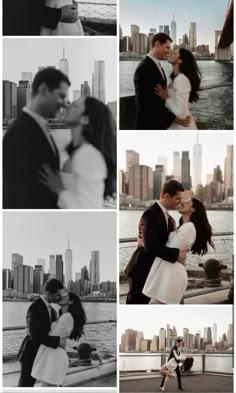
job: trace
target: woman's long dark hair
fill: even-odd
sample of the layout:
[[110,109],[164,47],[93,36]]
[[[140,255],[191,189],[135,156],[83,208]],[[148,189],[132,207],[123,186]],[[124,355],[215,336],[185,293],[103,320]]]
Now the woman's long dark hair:
[[[180,47],[179,52],[179,58],[182,59],[182,63],[179,64],[179,68],[180,72],[184,74],[189,80],[191,84],[191,90],[189,98],[189,102],[196,102],[199,98],[199,91],[201,80],[202,77],[196,61],[193,55],[189,50]],[[177,76],[172,72],[170,76],[172,80]]]
[[71,339],[75,339],[76,340],[80,338],[84,332],[84,326],[86,322],[86,315],[80,300],[78,296],[75,294],[71,292],[69,292],[69,300],[74,302],[68,306],[68,312],[72,315],[74,323],[73,331],[72,332],[70,336]]
[[[212,235],[212,229],[207,217],[206,210],[202,202],[195,198],[191,198],[194,210],[190,217],[190,221],[194,224],[196,231],[196,239],[191,249],[193,254],[205,255],[208,251],[208,243],[214,249],[214,244],[212,240],[211,241]],[[183,222],[182,216],[180,219],[180,226]]]

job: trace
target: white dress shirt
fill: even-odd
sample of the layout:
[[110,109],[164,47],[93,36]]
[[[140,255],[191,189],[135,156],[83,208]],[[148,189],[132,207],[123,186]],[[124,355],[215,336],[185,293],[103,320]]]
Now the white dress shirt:
[[168,210],[160,203],[161,202],[157,200],[156,202],[159,206],[163,212],[166,220],[167,226],[168,229],[168,219],[170,215],[169,216]]
[[148,53],[147,56],[151,58],[152,61],[153,59],[153,61],[157,66],[164,80],[166,79],[161,65],[160,61],[156,58]]

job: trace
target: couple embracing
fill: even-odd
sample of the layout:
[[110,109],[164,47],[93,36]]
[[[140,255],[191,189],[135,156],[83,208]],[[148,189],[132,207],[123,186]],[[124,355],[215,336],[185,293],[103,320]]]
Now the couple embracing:
[[[204,205],[198,199],[192,198],[182,202],[182,196],[184,189],[181,183],[175,180],[170,180],[164,184],[161,194],[161,199],[155,203],[143,213],[139,223],[138,246],[131,258],[125,270],[128,279],[129,289],[126,304],[147,304],[150,302],[158,304],[179,304],[187,288],[188,278],[185,266],[186,254],[188,251],[194,254],[203,255],[208,252],[208,245],[214,247],[212,240],[212,230],[208,220]],[[176,210],[177,208],[181,216],[178,227],[176,227],[174,219],[169,215],[169,210]]]
[[[137,120],[136,128],[144,130],[150,129],[157,130],[164,130],[166,129],[179,130],[197,129],[196,123],[192,115],[189,110],[189,104],[197,101],[199,97],[199,91],[201,80],[201,74],[193,54],[187,49],[181,48],[170,54],[172,39],[164,33],[157,33],[152,37],[150,51],[137,68],[134,77],[136,113]],[[172,72],[170,76],[171,81],[167,89],[167,79],[161,64],[160,60],[164,60],[169,55],[168,61],[172,66]]]

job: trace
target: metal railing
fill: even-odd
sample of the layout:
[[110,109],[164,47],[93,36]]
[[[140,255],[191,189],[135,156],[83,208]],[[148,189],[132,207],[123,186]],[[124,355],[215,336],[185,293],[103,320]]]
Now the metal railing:
[[107,4],[102,2],[102,1],[98,3],[94,2],[78,2],[78,10],[80,19],[84,29],[86,35],[116,35],[116,30],[117,8],[117,4],[113,3]]

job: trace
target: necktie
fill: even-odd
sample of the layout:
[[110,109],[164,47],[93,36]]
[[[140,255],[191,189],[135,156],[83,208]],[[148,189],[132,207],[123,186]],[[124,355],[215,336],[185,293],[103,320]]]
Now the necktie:
[[164,80],[165,80],[164,72],[162,68],[161,64],[158,60],[158,67],[161,74]]
[[49,306],[51,321],[52,322],[54,322],[56,319],[56,314],[53,308],[51,307],[53,306]]
[[169,214],[168,217],[168,230],[169,232],[173,231],[174,228],[173,219]]

